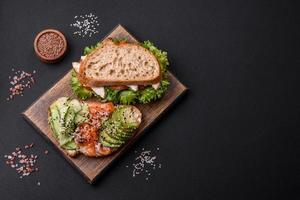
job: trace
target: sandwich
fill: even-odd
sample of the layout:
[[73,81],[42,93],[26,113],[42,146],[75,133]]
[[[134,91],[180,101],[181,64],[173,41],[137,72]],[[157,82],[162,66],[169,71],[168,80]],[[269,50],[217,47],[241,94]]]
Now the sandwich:
[[93,97],[99,98],[101,102],[112,102],[122,104],[131,104],[140,103],[144,104],[152,102],[162,97],[170,84],[167,75],[167,68],[169,64],[166,52],[160,50],[156,47],[149,40],[142,43],[131,43],[123,39],[115,39],[109,38],[94,46],[85,48],[84,53],[79,62],[73,62],[72,64],[73,68],[71,82],[71,86],[74,93],[77,97],[83,100]]
[[142,114],[139,109],[131,105],[121,105],[115,106],[112,102],[104,103],[92,101],[83,102],[76,99],[71,99],[67,97],[60,97],[50,105],[48,112],[48,121],[54,137],[57,141],[61,148],[65,150],[69,156],[73,157],[81,153],[89,157],[100,157],[107,156],[115,152],[131,138],[134,136],[135,131],[141,123],[142,119]]

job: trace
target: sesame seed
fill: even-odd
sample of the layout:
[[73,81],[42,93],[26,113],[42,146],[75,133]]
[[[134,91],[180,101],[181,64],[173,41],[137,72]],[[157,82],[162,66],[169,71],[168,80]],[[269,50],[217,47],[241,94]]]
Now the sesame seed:
[[[99,32],[96,29],[99,25],[97,18],[99,18],[92,13],[88,14],[76,16],[78,15],[74,16],[75,22],[69,25],[75,29],[73,33],[75,35],[81,36],[83,39],[85,36],[89,36],[90,37],[95,34]],[[76,19],[79,17],[81,19]]]
[[[132,166],[132,177],[134,178],[137,176],[144,176],[146,181],[148,181],[153,173],[157,168],[156,167],[157,163],[158,164],[160,169],[161,167],[161,163],[158,163],[157,160],[157,155],[153,155],[153,152],[150,150],[145,150],[145,148],[142,148],[142,150],[134,160],[135,161],[131,164]],[[126,165],[126,169],[127,168],[130,166]],[[135,151],[136,154],[139,151]],[[157,147],[156,150],[160,148],[158,147]]]

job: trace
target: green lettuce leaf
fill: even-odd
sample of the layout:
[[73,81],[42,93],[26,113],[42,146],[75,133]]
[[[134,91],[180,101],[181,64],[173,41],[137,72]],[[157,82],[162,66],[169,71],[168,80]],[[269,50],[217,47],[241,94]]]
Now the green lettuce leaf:
[[82,54],[87,55],[89,54],[93,51],[99,46],[100,46],[101,43],[100,42],[95,45],[88,46],[84,48],[84,53]]
[[163,51],[159,49],[155,46],[154,45],[151,41],[147,40],[142,43],[142,46],[151,51],[155,56],[159,62],[160,64],[163,76],[167,75],[166,74],[169,63],[167,56],[167,52]]
[[120,92],[119,97],[119,101],[122,105],[123,104],[127,105],[136,103],[136,101],[138,97],[138,92],[136,92],[132,90],[124,90]]
[[75,95],[76,93],[77,97],[83,100],[84,100],[93,96],[93,92],[87,89],[83,86],[82,85],[79,81],[77,77],[76,73],[73,69],[72,72],[71,83],[71,87]]
[[119,101],[119,92],[118,90],[114,90],[108,87],[105,88],[106,94],[105,100],[104,98],[103,101],[108,101],[116,103],[120,102]]
[[163,79],[160,84],[160,87],[156,90],[151,86],[146,87],[145,89],[140,91],[139,102],[143,104],[149,103],[158,99],[161,98],[167,89],[170,83],[169,82],[167,79]]
[[119,44],[121,42],[126,42],[127,40],[127,38],[113,38],[112,40],[114,43]]

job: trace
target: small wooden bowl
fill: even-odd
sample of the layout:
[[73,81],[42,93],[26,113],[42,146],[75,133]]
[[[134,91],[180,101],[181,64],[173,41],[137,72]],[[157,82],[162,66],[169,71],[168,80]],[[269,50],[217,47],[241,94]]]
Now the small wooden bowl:
[[[42,31],[35,37],[34,44],[34,48],[35,52],[39,59],[43,62],[50,63],[54,63],[58,61],[63,58],[66,53],[67,49],[67,41],[65,37],[60,31],[53,29],[47,29]],[[58,52],[53,55],[53,50],[57,50],[60,52]],[[40,44],[41,40],[41,36],[42,37],[44,44]],[[56,37],[55,42],[53,37],[51,41],[50,35],[51,37],[54,36]],[[43,49],[42,51],[40,48],[41,46]],[[59,40],[61,41],[57,41],[57,39]],[[46,39],[46,44],[45,42]]]

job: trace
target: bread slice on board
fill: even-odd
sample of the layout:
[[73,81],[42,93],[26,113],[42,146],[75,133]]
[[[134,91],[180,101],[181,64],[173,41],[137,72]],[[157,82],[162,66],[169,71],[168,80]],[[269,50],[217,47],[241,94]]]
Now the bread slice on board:
[[118,85],[151,85],[159,82],[161,78],[161,71],[159,63],[154,55],[148,50],[138,44],[124,42],[116,43],[111,40],[113,39],[107,39],[101,43],[101,45],[84,59],[80,62],[79,76],[80,82],[89,87],[111,86]]

